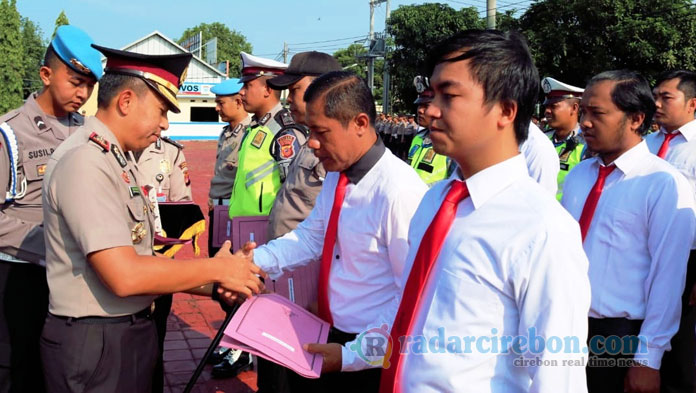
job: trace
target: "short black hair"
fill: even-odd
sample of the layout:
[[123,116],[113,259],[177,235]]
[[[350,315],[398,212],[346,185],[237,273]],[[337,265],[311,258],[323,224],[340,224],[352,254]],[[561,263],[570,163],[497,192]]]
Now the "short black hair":
[[98,108],[107,108],[110,103],[117,94],[127,88],[133,90],[138,96],[142,96],[150,87],[141,79],[137,77],[128,75],[112,73],[105,73],[103,77],[99,80],[99,84],[97,102]]
[[658,77],[655,86],[658,86],[665,81],[673,79],[679,79],[679,82],[677,86],[678,90],[684,93],[686,101],[696,97],[696,72],[685,70],[672,70],[661,73]]
[[364,112],[368,116],[370,126],[374,127],[376,116],[376,110],[373,96],[365,81],[354,73],[346,71],[334,71],[322,75],[315,79],[308,87],[303,97],[305,102],[309,104],[319,98],[324,97],[325,101],[324,105],[325,115],[329,118],[338,120],[344,127],[348,126],[349,122],[359,114]]
[[[469,60],[471,72],[475,82],[481,85],[484,91],[485,104],[508,101],[515,102],[518,106],[514,126],[517,141],[519,145],[527,139],[529,126],[539,94],[540,84],[538,71],[535,66],[525,38],[518,32],[503,32],[495,30],[479,30],[473,29],[459,32],[445,39],[435,46],[427,61],[428,73],[431,77],[435,67],[441,63]],[[446,58],[456,52],[460,54],[450,58]]]
[[600,73],[591,78],[587,85],[586,90],[598,82],[607,81],[611,81],[616,82],[611,93],[612,102],[623,112],[630,115],[640,113],[645,115],[643,122],[636,132],[642,135],[649,130],[656,108],[654,98],[648,82],[642,75],[634,71],[628,70],[613,70]]
[[50,68],[53,69],[58,65],[56,64],[62,63],[62,60],[58,57],[53,48],[52,45],[49,45],[46,51],[43,61],[42,65]]

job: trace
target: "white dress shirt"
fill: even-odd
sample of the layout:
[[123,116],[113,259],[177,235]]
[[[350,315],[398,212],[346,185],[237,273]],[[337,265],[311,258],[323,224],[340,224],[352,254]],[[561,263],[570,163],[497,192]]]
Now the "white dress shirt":
[[[678,129],[679,135],[675,136],[669,143],[669,148],[664,159],[674,166],[677,169],[688,179],[696,193],[696,119],[687,123]],[[645,140],[651,153],[657,154],[664,140],[665,132],[664,128],[659,131],[646,135]]]
[[[555,201],[555,196],[536,183],[529,175],[522,154],[477,173],[465,181],[471,196],[459,204],[455,219],[440,252],[420,299],[421,307],[416,312],[411,334],[424,336],[426,340],[438,336],[438,329],[443,328],[446,342],[453,336],[466,337],[527,336],[529,328],[535,328],[538,337],[576,337],[580,349],[585,345],[587,334],[587,313],[590,302],[590,288],[587,276],[588,262],[583,251],[578,223]],[[543,351],[534,354],[523,351],[525,358],[558,362],[555,367],[517,366],[514,361],[521,356],[512,352],[484,353],[493,349],[491,341],[482,342],[481,351],[472,343],[470,353],[432,353],[405,355],[401,377],[404,392],[489,392],[504,393],[527,392],[586,392],[586,354]],[[413,218],[409,232],[410,248],[402,285],[406,282],[421,240],[439,208],[453,180],[459,176],[456,171],[450,179],[439,182],[427,192]],[[563,360],[576,360],[583,364],[574,366],[562,365]]]
[[[376,161],[356,184],[350,176],[339,218],[337,236],[329,279],[329,304],[334,326],[339,330],[350,333],[359,333],[392,322],[400,301],[400,282],[408,248],[408,228],[412,217],[427,188],[425,184],[411,167],[393,155],[378,138],[378,143],[372,148],[380,151]],[[256,249],[254,253],[255,263],[274,278],[285,272],[320,258],[339,176],[339,172],[328,172],[315,206],[308,217],[293,231]],[[371,367],[351,350],[349,341],[342,349],[342,371],[353,371]]]
[[558,176],[560,169],[560,163],[558,153],[549,138],[534,124],[530,123],[528,138],[521,144],[519,148],[525,159],[528,167],[529,175],[553,195],[556,195],[558,188]]
[[[607,178],[584,242],[584,248],[590,262],[589,274],[593,295],[589,316],[595,318],[624,318],[644,321],[639,334],[647,338],[647,349],[641,339],[635,359],[646,361],[649,367],[659,369],[663,353],[670,348],[670,340],[677,331],[681,313],[681,297],[684,286],[687,262],[696,224],[693,193],[687,180],[667,162],[650,153],[645,142],[641,142],[614,160],[616,168]],[[595,157],[580,162],[566,177],[562,204],[576,219],[580,218],[587,196],[597,179],[601,158]]]

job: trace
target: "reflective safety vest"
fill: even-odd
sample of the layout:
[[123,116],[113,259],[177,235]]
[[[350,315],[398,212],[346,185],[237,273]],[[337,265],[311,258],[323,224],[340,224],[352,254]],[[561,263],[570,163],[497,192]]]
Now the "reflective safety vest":
[[280,171],[276,162],[269,151],[275,135],[266,125],[258,125],[252,128],[248,126],[246,134],[243,138],[239,151],[238,167],[230,199],[229,218],[248,216],[259,216],[268,215],[274,202],[276,196],[281,187]]
[[408,157],[410,164],[415,170],[420,177],[429,187],[435,183],[448,177],[448,166],[449,162],[446,156],[438,154],[434,151],[427,131],[418,133],[414,136],[408,153]]
[[[582,160],[587,146],[581,136],[576,135],[559,144],[554,142],[554,145],[559,156],[560,166],[560,170],[557,179],[558,185],[558,189],[556,197],[559,202],[562,198],[563,185],[566,177],[570,170]],[[550,132],[550,138],[553,144],[553,132]]]

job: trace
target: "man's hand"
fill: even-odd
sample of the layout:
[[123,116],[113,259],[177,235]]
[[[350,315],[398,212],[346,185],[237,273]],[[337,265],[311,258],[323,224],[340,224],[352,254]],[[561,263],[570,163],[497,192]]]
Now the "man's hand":
[[342,346],[336,343],[329,343],[327,344],[305,344],[303,347],[305,351],[315,354],[319,354],[323,356],[322,373],[336,372],[340,372],[342,367]]
[[240,250],[233,255],[230,252],[231,243],[226,241],[214,258],[220,259],[220,263],[224,263],[225,272],[224,277],[220,282],[220,288],[229,293],[222,293],[222,296],[231,297],[233,293],[241,294],[247,297],[260,293],[264,288],[259,276],[265,276],[265,273],[257,266],[253,262],[251,258],[253,248],[255,247],[255,243],[248,243]]
[[624,381],[624,392],[633,393],[660,393],[660,375],[659,370],[636,364],[629,369]]

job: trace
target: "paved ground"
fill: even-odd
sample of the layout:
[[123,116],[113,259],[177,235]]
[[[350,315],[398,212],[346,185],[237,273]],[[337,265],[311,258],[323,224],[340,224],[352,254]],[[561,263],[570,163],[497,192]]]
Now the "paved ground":
[[[208,298],[183,294],[175,294],[172,311],[169,317],[165,344],[164,363],[166,377],[165,392],[177,393],[182,391],[224,319],[224,315],[219,306]],[[195,142],[184,142],[185,147],[184,151],[190,172],[193,190],[194,201],[201,206],[207,220],[207,195],[215,161],[216,141]],[[211,379],[210,372],[211,366],[206,366],[193,392],[200,393],[214,392],[219,393],[244,393],[257,391],[255,371],[247,371],[234,378],[221,380]],[[193,257],[192,247],[186,247],[177,254],[177,258],[188,258]],[[199,240],[202,256],[207,256],[207,232]]]

